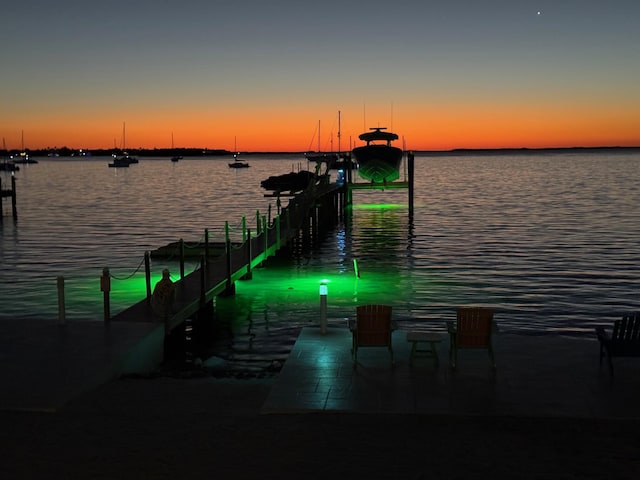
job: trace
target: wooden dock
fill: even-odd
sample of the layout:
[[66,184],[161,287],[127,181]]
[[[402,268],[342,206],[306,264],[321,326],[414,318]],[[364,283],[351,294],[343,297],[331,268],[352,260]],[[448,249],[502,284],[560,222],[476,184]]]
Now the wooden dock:
[[[210,248],[206,247],[207,256],[200,251],[200,267],[175,282],[175,298],[172,315],[165,320],[153,314],[150,301],[151,291],[149,287],[146,298],[111,317],[105,311],[105,320],[123,322],[165,322],[165,333],[167,334],[190,318],[211,308],[214,297],[223,294],[234,294],[234,283],[241,278],[250,278],[252,269],[259,265],[282,248],[297,240],[308,229],[317,229],[321,219],[323,227],[333,219],[336,224],[343,213],[345,202],[345,187],[334,184],[315,184],[291,198],[287,206],[268,224],[264,216],[261,229],[254,236],[249,229],[246,241],[239,243],[233,243],[227,240],[224,250],[217,244],[212,244]],[[172,251],[170,245],[164,253]]]
[[[257,232],[246,231],[241,242],[231,242],[228,235],[224,243],[209,243],[206,231],[204,244],[186,244],[181,240],[147,254],[159,258],[180,258],[180,280],[175,282],[175,296],[172,314],[164,319],[154,314],[151,305],[152,287],[150,283],[150,273],[147,268],[147,297],[111,317],[109,311],[109,299],[110,281],[108,271],[103,276],[103,291],[105,295],[105,321],[134,322],[164,322],[166,336],[189,319],[199,319],[201,314],[210,315],[213,308],[213,299],[219,295],[231,295],[235,293],[235,282],[243,278],[250,279],[253,269],[282,248],[315,235],[320,227],[331,227],[346,217],[345,212],[352,204],[352,190],[371,189],[390,189],[407,188],[409,193],[409,215],[413,215],[413,184],[414,161],[413,154],[408,153],[409,178],[407,182],[357,184],[352,181],[353,171],[347,170],[345,183],[311,182],[305,190],[290,197],[287,206],[280,210],[273,220],[264,216],[257,223]],[[185,257],[200,258],[200,267],[185,277],[183,266]]]

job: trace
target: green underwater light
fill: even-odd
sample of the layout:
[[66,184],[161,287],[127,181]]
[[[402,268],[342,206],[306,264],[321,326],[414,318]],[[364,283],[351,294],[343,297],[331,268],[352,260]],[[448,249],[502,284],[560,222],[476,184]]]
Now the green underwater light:
[[407,208],[407,204],[385,203],[371,203],[369,204],[365,203],[357,204],[353,205],[353,209],[364,210],[393,210]]

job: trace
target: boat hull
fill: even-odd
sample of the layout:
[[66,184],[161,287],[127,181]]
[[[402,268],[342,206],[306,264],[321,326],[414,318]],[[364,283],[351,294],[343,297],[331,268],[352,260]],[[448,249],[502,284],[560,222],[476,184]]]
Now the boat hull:
[[403,152],[400,148],[386,145],[366,145],[368,146],[357,147],[353,149],[352,153],[355,161],[358,165],[358,173],[360,177],[375,183],[393,182],[400,177],[399,173]]

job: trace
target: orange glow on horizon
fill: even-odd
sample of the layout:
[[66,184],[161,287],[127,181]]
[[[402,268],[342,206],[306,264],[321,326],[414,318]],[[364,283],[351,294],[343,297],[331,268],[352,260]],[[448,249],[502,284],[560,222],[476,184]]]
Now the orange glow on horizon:
[[[384,126],[400,136],[397,146],[412,150],[448,150],[460,148],[533,148],[617,146],[640,146],[640,113],[618,106],[590,105],[579,108],[564,105],[500,104],[480,104],[434,105],[427,109],[422,107],[398,109],[391,120],[389,112],[380,110],[379,121],[373,111],[364,115],[361,110],[355,114],[342,112],[340,148],[343,152],[360,143],[358,135],[370,127]],[[305,151],[318,149],[317,126],[319,118],[306,111],[273,110],[265,106],[252,110],[182,111],[169,121],[166,112],[130,114],[126,120],[126,148],[170,148],[173,136],[175,148],[201,148],[234,150],[234,141],[239,151]],[[24,135],[24,147],[31,150],[62,147],[92,149],[122,148],[122,120],[112,115],[85,115],[83,122],[73,115],[60,116],[39,114],[36,120],[26,117],[0,120],[0,129],[8,149],[19,149]],[[337,111],[321,119],[321,150],[338,150]],[[15,125],[22,125],[17,132]]]

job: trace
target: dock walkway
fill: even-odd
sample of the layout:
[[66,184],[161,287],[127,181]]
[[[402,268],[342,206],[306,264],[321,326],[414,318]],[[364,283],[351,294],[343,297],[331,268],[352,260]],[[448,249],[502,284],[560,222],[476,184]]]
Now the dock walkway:
[[[254,237],[250,237],[240,245],[233,245],[229,242],[225,253],[202,258],[201,267],[175,282],[175,299],[172,314],[165,327],[170,331],[200,310],[216,296],[233,288],[234,282],[248,275],[253,269],[297,237],[310,216],[314,215],[313,209],[319,201],[338,191],[340,187],[334,184],[321,184],[312,186],[301,193],[291,198],[288,204],[276,217],[270,227],[265,224],[262,231]],[[113,316],[111,320],[115,322],[162,322],[152,311],[149,298],[145,298]]]

